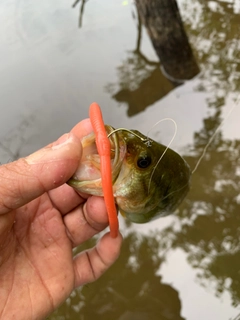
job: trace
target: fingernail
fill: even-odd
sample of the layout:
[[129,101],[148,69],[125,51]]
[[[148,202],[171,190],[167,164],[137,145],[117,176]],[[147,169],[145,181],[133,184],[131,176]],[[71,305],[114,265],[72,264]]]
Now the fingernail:
[[53,161],[62,158],[62,148],[66,148],[73,139],[73,135],[71,133],[67,133],[62,136],[56,141],[49,146],[39,150],[32,154],[27,157],[26,156],[26,161],[30,164],[34,164],[41,163],[49,161]]

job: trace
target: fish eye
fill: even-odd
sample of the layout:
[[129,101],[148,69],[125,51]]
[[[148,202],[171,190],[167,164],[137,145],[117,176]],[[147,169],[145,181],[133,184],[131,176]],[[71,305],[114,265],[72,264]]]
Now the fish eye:
[[146,157],[142,157],[138,159],[137,163],[138,167],[143,169],[148,167],[151,163],[151,157],[147,156]]

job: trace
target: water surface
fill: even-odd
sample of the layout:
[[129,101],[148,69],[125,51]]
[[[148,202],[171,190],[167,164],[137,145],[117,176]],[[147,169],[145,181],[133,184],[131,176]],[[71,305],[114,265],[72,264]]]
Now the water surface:
[[[54,1],[2,0],[0,6],[0,15],[2,26],[0,33],[1,76],[0,81],[1,111],[0,126],[0,162],[4,163],[25,155],[52,141],[69,130],[80,120],[87,117],[89,104],[95,100],[102,106],[105,122],[117,127],[134,128],[146,134],[154,123],[163,118],[173,118],[177,123],[178,131],[172,147],[187,160],[191,168],[195,166],[205,147],[222,120],[226,119],[207,151],[206,155],[192,178],[191,190],[176,214],[145,225],[129,224],[121,218],[121,230],[124,236],[122,253],[116,264],[98,281],[74,291],[71,296],[49,319],[53,320],[72,319],[116,319],[121,320],[178,319],[197,320],[204,319],[233,320],[240,319],[240,247],[239,243],[240,229],[240,125],[239,91],[240,85],[240,47],[239,34],[240,4],[239,0],[219,1],[184,0],[178,1],[186,30],[201,71],[197,77],[177,87],[162,74],[159,62],[143,27],[140,31],[134,4],[126,1],[90,0],[85,3],[81,24],[79,29],[80,1],[73,9],[72,2],[65,0]],[[166,121],[152,130],[150,136],[166,145],[170,141],[174,131],[173,125]],[[94,239],[78,250],[93,245]]]

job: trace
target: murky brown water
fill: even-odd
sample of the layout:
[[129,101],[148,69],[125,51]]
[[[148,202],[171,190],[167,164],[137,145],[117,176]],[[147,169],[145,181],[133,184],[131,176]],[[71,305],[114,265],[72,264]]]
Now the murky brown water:
[[[235,320],[240,319],[240,160],[240,105],[238,101],[240,88],[240,0],[230,1],[182,0],[178,2],[188,35],[201,69],[201,75],[177,88],[160,72],[158,59],[143,28],[140,40],[134,4],[126,1],[92,0],[86,2],[82,19],[82,28],[77,28],[81,3],[72,8],[72,2],[65,0],[54,1],[2,0],[0,6],[0,17],[1,21],[0,38],[1,75],[0,82],[1,111],[0,126],[0,161],[3,163],[24,155],[55,139],[74,125],[77,121],[87,117],[89,104],[93,101],[99,102],[103,110],[105,122],[117,127],[135,128],[145,134],[156,121],[171,116],[178,124],[178,134],[171,147],[183,155],[192,169],[220,122],[227,117],[232,107],[236,106],[221,128],[208,150],[197,171],[193,174],[191,191],[176,214],[145,225],[132,225],[121,219],[121,230],[125,238],[121,255],[116,264],[98,281],[78,289],[71,296],[59,309],[50,316],[49,320],[76,319],[115,319],[122,320],[177,319],[198,320],[202,319]],[[153,130],[151,137],[166,144],[170,141],[174,129],[171,123],[165,122]],[[93,240],[84,246],[92,245]]]

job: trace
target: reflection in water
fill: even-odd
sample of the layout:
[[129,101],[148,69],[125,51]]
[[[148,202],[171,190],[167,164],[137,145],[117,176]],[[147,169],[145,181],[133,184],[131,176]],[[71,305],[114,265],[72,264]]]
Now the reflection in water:
[[[162,236],[168,248],[182,248],[188,253],[188,260],[191,265],[199,270],[198,276],[203,285],[208,285],[208,280],[212,280],[215,285],[217,296],[226,290],[231,294],[233,304],[238,305],[240,302],[240,275],[239,271],[240,251],[239,236],[240,238],[240,192],[240,140],[228,141],[230,140],[224,140],[220,132],[217,137],[208,149],[205,157],[193,177],[192,182],[192,190],[189,194],[187,201],[184,202],[178,215],[178,229],[173,225],[165,230]],[[204,120],[204,126],[201,132],[195,134],[195,140],[194,144],[197,152],[195,156],[185,157],[189,164],[193,167],[203,148],[209,140],[209,136],[215,131],[220,121],[220,112],[216,111],[214,115]],[[209,172],[206,180],[205,176],[205,172]]]
[[[123,102],[128,104],[128,116],[132,116],[142,111],[162,98],[177,86],[185,82],[182,80],[176,80],[182,78],[185,74],[187,78],[191,78],[196,75],[199,71],[193,55],[192,55],[190,46],[188,44],[188,49],[191,54],[191,59],[188,57],[185,65],[179,68],[179,60],[176,64],[178,67],[174,69],[175,77],[166,76],[165,72],[163,72],[163,66],[168,68],[168,64],[173,65],[173,61],[169,61],[165,60],[161,61],[163,65],[160,70],[160,63],[151,61],[141,52],[142,26],[138,8],[137,11],[138,22],[137,27],[137,39],[136,48],[123,63],[120,67],[117,68],[118,72],[120,90],[112,96],[117,102]],[[187,37],[184,32],[184,40],[188,43]],[[174,48],[174,56],[176,56],[176,47],[172,44]],[[110,83],[107,87],[111,89],[114,85]],[[157,55],[159,50],[155,45]],[[185,70],[187,65],[189,67],[189,71]],[[178,20],[181,20],[179,15]],[[177,55],[179,57],[178,52]]]
[[[182,205],[178,217],[180,225],[176,228],[174,224],[163,232],[168,248],[183,248],[188,255],[188,260],[193,267],[199,270],[198,277],[204,286],[209,286],[209,279],[215,285],[216,295],[218,296],[227,291],[231,295],[232,302],[236,307],[240,302],[240,274],[239,270],[240,252],[239,240],[240,236],[240,159],[240,139],[223,139],[223,134],[219,133],[210,146],[205,157],[192,179],[192,190],[189,194],[188,199]],[[211,6],[206,1],[194,1],[201,6],[195,8],[195,21],[197,14],[198,28],[191,18],[192,13],[188,11],[189,2],[185,1],[186,6],[184,12],[188,32],[194,40],[203,70],[201,86],[197,89],[211,92],[211,96],[208,101],[209,109],[212,115],[203,120],[203,129],[194,135],[194,147],[196,154],[185,158],[192,168],[201,154],[203,149],[221,121],[222,111],[228,96],[236,92],[238,97],[240,88],[239,73],[240,68],[239,51],[239,34],[240,30],[239,21],[239,14],[234,15],[235,1],[231,3],[227,1],[212,2]]]
[[113,267],[97,281],[75,291],[64,305],[49,318],[52,320],[61,320],[62,309],[64,311],[65,319],[74,319],[80,316],[82,320],[96,319],[141,320],[185,320],[180,316],[181,309],[181,305],[177,291],[169,285],[161,282],[161,276],[156,274],[164,258],[160,257],[161,251],[161,237],[158,233],[146,236],[140,236],[135,233],[131,233],[124,239],[123,246],[119,260],[115,263]]
[[[87,0],[82,0],[82,4],[81,2],[80,8],[79,19],[78,25],[80,29],[82,27],[82,23],[84,10],[85,2],[86,4]],[[73,8],[76,7],[76,6],[81,0],[76,0],[73,4],[72,6]]]
[[240,69],[239,64],[240,53],[239,48],[239,33],[240,29],[239,20],[240,14],[234,14],[235,4],[239,1],[205,1],[197,0],[189,1],[185,0],[182,5],[183,7],[182,14],[188,34],[192,43],[194,43],[194,47],[198,55],[198,60],[202,70],[201,75],[202,81],[200,89],[212,93],[214,101],[208,104],[215,107],[215,100],[221,97],[223,98],[222,105],[225,101],[225,99],[230,92],[239,92],[240,88],[239,73]]
[[[142,111],[162,98],[172,90],[174,86],[169,80],[164,77],[159,67],[154,67],[148,66],[139,54],[135,52],[128,58],[125,61],[121,67],[118,67],[119,83],[121,89],[116,93],[112,96],[116,101],[120,102],[124,102],[128,104],[128,115],[131,116]],[[140,72],[142,74],[139,76]]]
[[[136,49],[129,53],[129,57],[124,61],[122,65],[117,68],[120,88],[117,93],[114,93],[112,97],[118,102],[123,102],[128,104],[128,115],[132,116],[142,111],[162,98],[177,86],[185,82],[179,79],[189,79],[195,76],[199,71],[197,64],[194,57],[182,24],[180,15],[177,6],[169,6],[167,12],[173,10],[173,13],[170,12],[170,20],[166,19],[169,29],[171,25],[172,32],[164,35],[160,33],[158,35],[157,31],[162,25],[161,19],[155,21],[154,27],[156,32],[150,32],[150,28],[147,27],[150,38],[155,34],[153,44],[157,54],[161,60],[162,65],[160,69],[160,63],[151,61],[141,53],[142,25],[139,13],[139,5],[136,2],[138,23],[137,24],[137,38]],[[79,18],[79,28],[81,26],[85,0],[82,1]],[[108,92],[112,93],[116,86],[115,84],[108,84],[106,87]],[[76,0],[73,6],[74,8],[80,0]],[[166,69],[169,73],[168,77],[165,71],[160,71]],[[167,41],[162,43],[162,39],[167,39]],[[166,49],[166,44],[168,44],[168,52]],[[146,17],[142,18],[146,23]],[[180,42],[182,47],[179,51]],[[156,44],[156,40],[158,44],[161,42],[160,46]],[[160,9],[159,14],[163,11]],[[143,14],[144,10],[140,10]],[[165,46],[165,49],[160,49]],[[178,34],[179,38],[175,36]]]
[[[114,93],[112,97],[119,102],[123,102],[128,104],[128,116],[132,116],[146,109],[146,108],[162,98],[166,95],[176,86],[180,84],[169,80],[165,77],[160,69],[160,63],[158,62],[151,61],[141,52],[142,24],[138,13],[137,41],[136,44],[136,49],[128,54],[128,58],[123,61],[122,65],[117,68],[119,81],[118,85],[121,89],[116,93]],[[117,85],[111,84],[106,85],[108,92],[112,93]]]
[[141,19],[145,26],[153,46],[167,75],[169,75],[170,79],[191,79],[199,73],[199,69],[187,37],[178,8],[176,0],[136,0],[135,3]]

